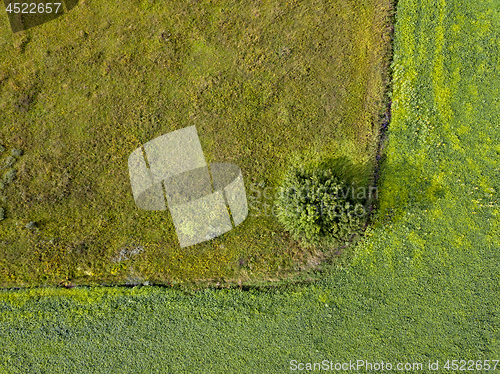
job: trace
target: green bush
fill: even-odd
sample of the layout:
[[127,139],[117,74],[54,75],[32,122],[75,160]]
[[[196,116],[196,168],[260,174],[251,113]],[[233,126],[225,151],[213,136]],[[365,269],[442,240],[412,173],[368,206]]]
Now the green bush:
[[312,169],[301,168],[291,169],[287,174],[276,202],[278,214],[278,219],[296,240],[300,240],[305,247],[312,247],[335,246],[347,242],[352,235],[360,231],[367,217],[365,206],[369,199],[368,189],[358,186],[342,177],[331,168],[316,167]]
[[6,149],[1,143],[0,146],[0,153],[5,151]]
[[1,220],[5,219],[5,212],[4,208],[0,207],[0,221],[3,221]]

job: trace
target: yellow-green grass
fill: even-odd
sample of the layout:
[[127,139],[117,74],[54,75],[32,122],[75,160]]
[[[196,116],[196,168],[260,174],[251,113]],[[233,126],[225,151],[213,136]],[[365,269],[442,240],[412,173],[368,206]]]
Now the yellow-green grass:
[[498,98],[499,90],[498,3],[485,1],[474,4],[461,1],[422,1],[417,3],[407,2],[400,8],[395,51],[392,102],[393,115],[389,131],[389,143],[385,149],[386,159],[382,173],[379,218],[385,225],[375,225],[372,236],[359,250],[359,259],[375,266],[373,261],[380,261],[386,266],[413,277],[428,276],[438,268],[447,269],[461,266],[475,268],[484,265],[484,252],[497,253],[500,242],[498,221],[499,207],[499,149],[497,143],[500,131]]
[[[1,139],[8,148],[22,148],[25,153],[16,163],[17,179],[2,192],[7,219],[0,222],[0,284],[5,287],[44,284],[82,284],[138,282],[146,281],[160,283],[193,280],[242,280],[288,277],[317,263],[322,254],[304,250],[285,233],[274,218],[252,212],[243,224],[221,237],[189,248],[180,249],[169,213],[142,211],[134,205],[126,161],[131,152],[154,137],[195,124],[208,162],[235,162],[242,170],[250,199],[253,184],[263,183],[274,189],[294,154],[306,152],[348,157],[352,162],[372,167],[378,134],[378,116],[384,106],[384,68],[387,64],[389,0],[288,2],[134,1],[126,3],[87,0],[59,19],[14,35],[9,30],[7,16],[1,16],[0,51],[0,89]],[[116,263],[112,261],[121,251],[139,247],[145,249],[131,259]],[[38,231],[24,228],[29,221],[37,222]]]

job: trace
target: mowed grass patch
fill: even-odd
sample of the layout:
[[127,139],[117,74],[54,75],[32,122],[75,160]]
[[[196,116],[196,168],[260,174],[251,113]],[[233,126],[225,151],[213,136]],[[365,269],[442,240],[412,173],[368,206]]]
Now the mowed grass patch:
[[[499,90],[498,7],[487,1],[472,4],[460,1],[422,1],[417,3],[403,2],[398,11],[399,19],[395,49],[392,103],[393,111],[380,190],[380,219],[384,224],[372,232],[375,241],[368,241],[360,252],[368,256],[359,256],[370,262],[381,256],[382,262],[395,269],[405,269],[413,276],[428,276],[435,271],[464,266],[472,268],[486,266],[484,253],[498,253],[499,241],[498,212],[499,170],[498,147],[500,111],[497,102]],[[387,228],[393,233],[389,236],[379,234]],[[385,242],[386,238],[392,238],[392,246]],[[426,40],[425,35],[435,35]]]
[[[6,16],[2,18],[0,77],[1,138],[6,145],[23,149],[26,153],[17,165],[16,181],[4,190],[6,219],[0,223],[0,282],[4,287],[43,284],[135,283],[146,281],[159,283],[190,280],[229,279],[246,281],[261,277],[282,277],[316,265],[321,254],[304,251],[280,228],[275,218],[254,210],[242,225],[223,236],[190,248],[180,249],[169,213],[141,211],[134,205],[129,180],[127,162],[129,154],[146,141],[177,129],[195,124],[208,162],[233,162],[242,169],[249,196],[252,184],[275,188],[292,155],[312,151],[322,154],[346,156],[357,164],[372,164],[376,147],[378,114],[383,106],[386,23],[390,7],[388,1],[368,0],[354,3],[344,0],[307,2],[228,2],[216,5],[211,2],[154,1],[129,3],[84,1],[62,18],[12,36]],[[29,221],[37,222],[35,230],[24,227]]]

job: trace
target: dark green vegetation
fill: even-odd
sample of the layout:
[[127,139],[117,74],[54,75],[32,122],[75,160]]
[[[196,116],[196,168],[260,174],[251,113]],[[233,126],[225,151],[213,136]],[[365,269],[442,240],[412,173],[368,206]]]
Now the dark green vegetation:
[[378,218],[364,242],[356,247],[358,256],[350,267],[334,271],[319,282],[302,287],[274,289],[263,292],[232,290],[207,290],[188,295],[176,290],[149,288],[4,291],[0,305],[0,364],[8,373],[43,372],[60,373],[101,372],[144,372],[265,373],[289,372],[290,360],[310,362],[326,359],[338,362],[360,359],[373,362],[421,362],[425,365],[438,359],[441,369],[447,360],[497,360],[500,356],[500,256],[498,190],[500,109],[498,105],[500,82],[500,3],[492,1],[447,1],[399,0],[396,27],[393,102],[394,107],[380,189],[381,198]]
[[[248,189],[253,182],[273,188],[286,170],[292,153],[311,151],[348,157],[355,164],[373,165],[378,133],[378,115],[383,107],[384,73],[387,64],[389,0],[285,2],[137,1],[121,2],[86,0],[60,18],[13,36],[5,16],[0,17],[0,90],[1,140],[26,151],[18,165],[15,183],[7,188],[6,219],[0,224],[0,284],[5,287],[42,284],[157,283],[197,280],[237,282],[291,276],[299,269],[315,267],[322,253],[301,249],[272,217],[252,214],[240,227],[217,239],[180,250],[171,219],[167,212],[150,212],[137,209],[132,197],[127,164],[128,155],[142,144],[162,134],[195,124],[208,162],[232,162],[241,167]],[[38,230],[30,230],[24,226],[35,221]]]
[[342,173],[342,169],[352,173],[357,169],[343,159],[329,161],[330,165],[302,165],[291,168],[286,175],[276,202],[279,220],[295,239],[300,240],[302,246],[322,248],[324,252],[329,248],[333,248],[348,244],[355,234],[360,234],[368,216],[368,204],[374,200],[376,196],[370,196],[376,189],[371,189],[367,180],[364,184],[356,184],[353,179]]

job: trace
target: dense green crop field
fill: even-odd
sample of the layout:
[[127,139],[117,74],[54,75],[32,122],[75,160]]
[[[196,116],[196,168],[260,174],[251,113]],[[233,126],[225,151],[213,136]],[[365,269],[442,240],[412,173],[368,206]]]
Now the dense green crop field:
[[263,291],[207,290],[186,294],[181,291],[157,288],[45,289],[3,292],[0,305],[0,366],[8,373],[131,372],[188,373],[291,373],[290,361],[306,362],[363,360],[373,362],[422,362],[425,369],[428,362],[439,360],[441,369],[447,360],[500,360],[500,266],[498,220],[500,106],[498,102],[500,83],[500,4],[493,1],[400,0],[398,6],[394,60],[393,113],[381,182],[381,198],[377,221],[362,244],[356,247],[357,256],[351,266],[336,270],[316,284]]
[[[128,2],[85,0],[61,18],[17,34],[11,33],[5,13],[0,19],[0,139],[8,150],[0,155],[0,166],[4,168],[10,148],[21,148],[24,153],[11,168],[17,170],[13,182],[0,189],[0,206],[5,209],[6,219],[0,222],[0,284],[4,287],[53,284],[136,284],[146,282],[162,283],[203,280],[211,282],[246,282],[262,279],[292,277],[300,269],[315,267],[324,253],[302,249],[286,233],[269,211],[281,175],[287,170],[294,155],[306,152],[344,157],[373,169],[378,133],[378,116],[384,109],[385,72],[389,53],[389,19],[391,11],[390,0],[351,0],[238,2],[136,0]],[[254,200],[247,220],[235,230],[213,240],[181,250],[168,212],[147,212],[134,206],[126,159],[134,149],[156,137],[193,124],[197,129],[208,162],[233,162],[242,169],[249,199]],[[24,226],[32,221],[38,226],[30,230]]]

